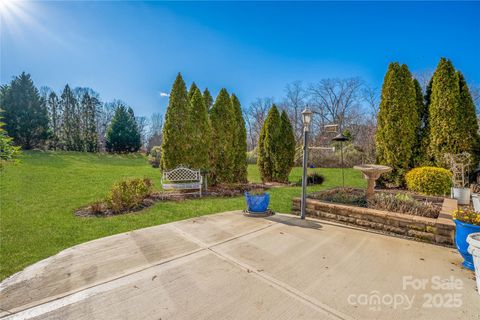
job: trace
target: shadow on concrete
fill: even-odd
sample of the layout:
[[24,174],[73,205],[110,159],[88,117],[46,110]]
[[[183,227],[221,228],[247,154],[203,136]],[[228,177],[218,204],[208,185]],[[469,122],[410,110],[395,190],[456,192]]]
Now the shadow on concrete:
[[279,215],[274,215],[267,218],[265,218],[271,221],[289,226],[293,226],[312,229],[319,230],[323,228],[321,224],[317,221],[307,220],[303,220],[298,217],[287,216]]

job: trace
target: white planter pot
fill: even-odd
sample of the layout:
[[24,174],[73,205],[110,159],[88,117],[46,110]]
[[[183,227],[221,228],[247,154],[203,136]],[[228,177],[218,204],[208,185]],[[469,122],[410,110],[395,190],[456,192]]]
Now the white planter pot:
[[473,193],[472,196],[472,201],[475,212],[480,213],[480,198],[479,194]]
[[452,190],[452,198],[456,199],[458,202],[458,204],[465,205],[469,204],[470,202],[470,189],[468,188],[457,188],[453,187]]
[[469,244],[468,251],[473,257],[475,269],[475,273],[478,293],[480,294],[480,233],[472,233],[467,237],[467,241]]

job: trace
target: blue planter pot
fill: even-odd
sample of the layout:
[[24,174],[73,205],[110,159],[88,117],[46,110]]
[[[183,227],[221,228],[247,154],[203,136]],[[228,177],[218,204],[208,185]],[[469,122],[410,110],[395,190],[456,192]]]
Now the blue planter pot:
[[456,227],[455,240],[456,246],[458,250],[464,259],[463,266],[468,269],[473,271],[474,269],[473,259],[472,255],[468,251],[468,244],[466,240],[469,234],[474,233],[480,232],[480,226],[473,225],[456,220],[454,220]]
[[247,205],[248,211],[251,212],[256,212],[258,213],[267,211],[270,199],[269,193],[265,193],[261,195],[252,195],[247,192],[245,192],[245,197]]

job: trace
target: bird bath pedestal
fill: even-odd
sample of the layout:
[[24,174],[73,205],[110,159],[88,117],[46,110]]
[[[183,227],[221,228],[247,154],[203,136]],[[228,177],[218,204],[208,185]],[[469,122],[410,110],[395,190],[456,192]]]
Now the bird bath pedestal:
[[370,164],[366,164],[364,165],[358,165],[353,167],[354,169],[359,170],[362,172],[364,177],[367,181],[367,186],[366,195],[367,199],[373,197],[374,193],[375,181],[384,173],[388,172],[392,170],[393,169],[387,166]]

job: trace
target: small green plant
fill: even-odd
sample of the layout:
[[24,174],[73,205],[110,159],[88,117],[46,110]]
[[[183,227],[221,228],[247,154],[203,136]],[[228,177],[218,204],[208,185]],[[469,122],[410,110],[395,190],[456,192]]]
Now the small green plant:
[[152,185],[151,180],[146,178],[142,179],[138,178],[121,181],[115,184],[109,193],[106,200],[108,208],[112,210],[115,213],[119,213],[133,209],[141,205],[144,199],[150,195],[152,191]]
[[453,219],[458,220],[462,222],[474,225],[476,225],[480,226],[480,214],[475,212],[473,209],[469,208],[465,209],[459,209],[454,211],[452,215]]
[[433,167],[419,167],[413,169],[406,174],[406,182],[408,190],[425,194],[430,195],[444,195],[449,193],[452,185],[452,173],[448,170],[443,168]]
[[154,146],[150,151],[148,158],[148,161],[153,168],[159,168],[160,164],[161,156],[161,147],[159,146]]

